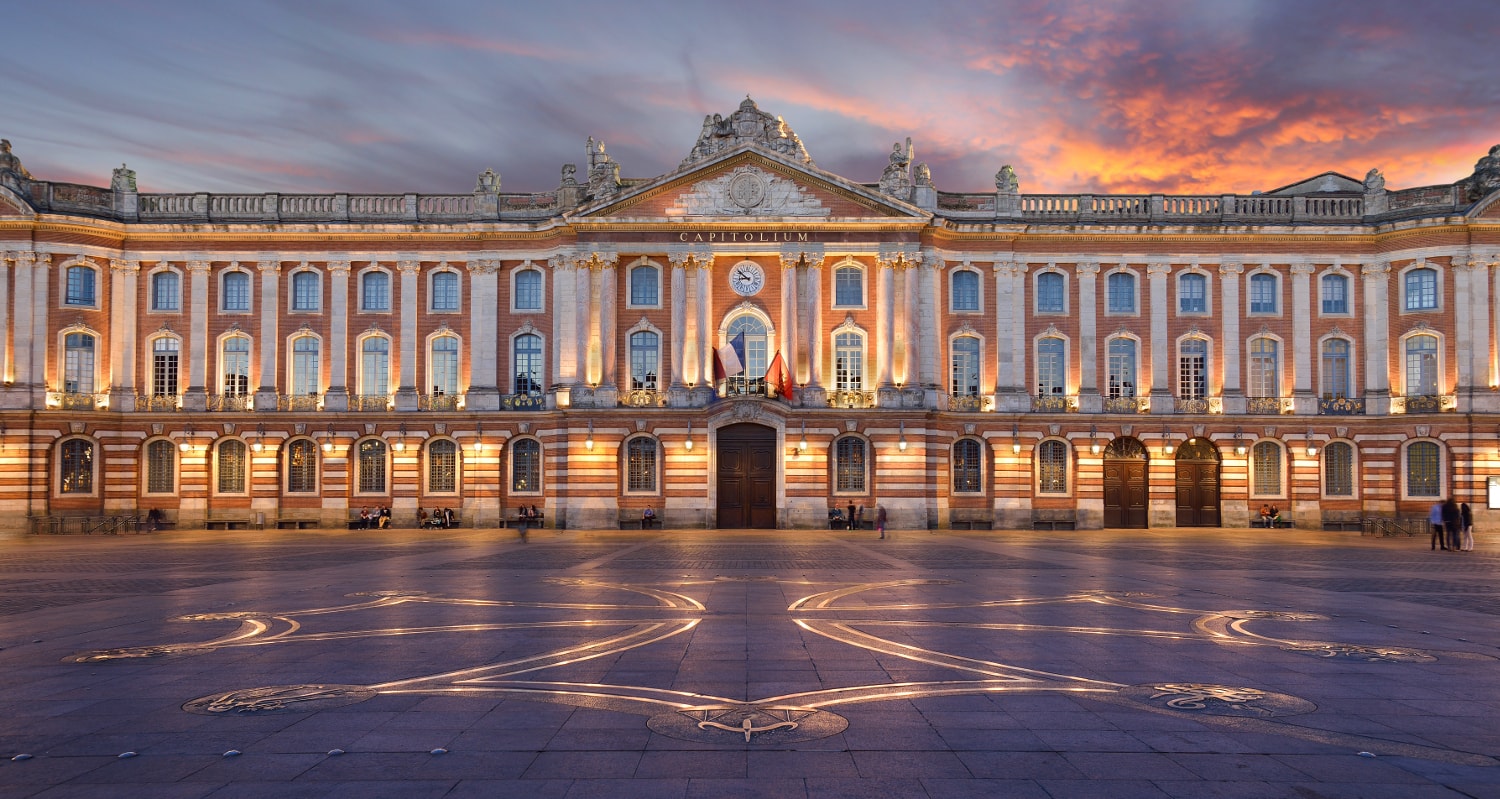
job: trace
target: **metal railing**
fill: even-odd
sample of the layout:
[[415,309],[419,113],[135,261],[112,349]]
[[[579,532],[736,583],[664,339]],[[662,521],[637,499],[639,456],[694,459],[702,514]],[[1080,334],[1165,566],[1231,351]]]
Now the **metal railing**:
[[323,397],[317,393],[306,393],[308,394],[277,395],[277,411],[315,411],[320,409]]
[[1332,398],[1320,398],[1318,402],[1318,415],[1362,415],[1366,414],[1365,403],[1363,397],[1334,397]]
[[1246,397],[1246,412],[1250,414],[1260,414],[1277,415],[1287,412],[1290,406],[1288,401],[1280,397]]
[[981,412],[993,409],[988,397],[976,394],[949,394],[948,399],[948,410],[955,412]]
[[1078,407],[1077,396],[1065,395],[1037,395],[1031,397],[1031,411],[1036,412],[1051,412],[1056,413],[1075,412]]
[[1451,412],[1457,410],[1456,395],[1407,395],[1394,397],[1392,412],[1410,414]]
[[1148,407],[1148,398],[1142,397],[1125,397],[1105,397],[1102,404],[1104,413],[1131,414],[1145,413]]
[[638,389],[622,395],[620,401],[622,405],[632,407],[665,407],[667,403],[667,397],[665,393],[654,390]]
[[828,406],[836,408],[873,408],[876,403],[876,393],[872,391],[845,390],[830,392],[828,396]]
[[207,396],[207,411],[231,412],[253,410],[253,395],[245,394],[216,394]]
[[1206,414],[1210,412],[1210,404],[1208,398],[1176,398],[1174,404],[1175,412],[1181,414]]
[[180,409],[180,396],[175,394],[137,394],[135,406],[137,412],[159,412],[176,411]]
[[461,396],[456,394],[426,394],[418,396],[418,411],[456,411],[459,407]]
[[52,392],[50,396],[51,401],[49,405],[62,410],[98,410],[102,400],[107,400],[108,394],[102,394],[79,392]]
[[387,411],[391,409],[391,395],[380,394],[382,395],[351,395],[349,399],[349,411],[377,412]]
[[520,393],[516,394],[500,395],[499,403],[501,410],[531,411],[544,410],[546,406],[545,395],[540,393]]

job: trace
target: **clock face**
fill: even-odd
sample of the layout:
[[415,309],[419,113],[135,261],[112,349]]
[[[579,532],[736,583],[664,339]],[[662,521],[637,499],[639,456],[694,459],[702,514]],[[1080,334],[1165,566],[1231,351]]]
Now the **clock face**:
[[761,267],[753,262],[746,262],[737,263],[730,271],[729,280],[731,288],[738,294],[742,296],[752,296],[758,293],[764,286],[765,276]]

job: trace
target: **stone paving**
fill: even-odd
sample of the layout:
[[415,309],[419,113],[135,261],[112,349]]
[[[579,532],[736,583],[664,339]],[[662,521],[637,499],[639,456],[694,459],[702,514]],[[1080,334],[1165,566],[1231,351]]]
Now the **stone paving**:
[[1486,553],[1430,552],[1426,541],[1298,531],[1193,530],[954,534],[898,531],[882,542],[871,533],[687,531],[534,531],[528,543],[506,530],[175,532],[131,538],[31,537],[0,541],[0,797],[1022,797],[1500,797],[1500,560]]

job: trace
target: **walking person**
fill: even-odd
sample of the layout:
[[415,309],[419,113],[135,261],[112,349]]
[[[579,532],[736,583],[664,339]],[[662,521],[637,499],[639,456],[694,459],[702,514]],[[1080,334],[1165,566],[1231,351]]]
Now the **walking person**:
[[1461,551],[1474,551],[1472,511],[1468,503],[1461,503],[1460,508],[1461,524],[1462,528],[1460,546]]
[[1443,518],[1443,503],[1434,503],[1431,508],[1429,514],[1429,522],[1432,530],[1430,550],[1437,550],[1440,544],[1443,550],[1447,550],[1447,546]]
[[1441,513],[1445,534],[1445,549],[1458,551],[1462,523],[1461,512],[1454,498],[1450,496],[1441,506]]
[[879,534],[879,539],[886,539],[885,529],[887,518],[887,512],[883,504],[877,505],[875,524]]
[[520,540],[525,543],[528,539],[529,527],[533,519],[533,510],[529,507],[522,505],[517,515],[517,520]]

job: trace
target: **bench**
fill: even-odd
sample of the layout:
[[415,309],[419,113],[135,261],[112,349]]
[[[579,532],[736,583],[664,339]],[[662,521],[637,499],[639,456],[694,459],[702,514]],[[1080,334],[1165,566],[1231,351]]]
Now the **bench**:
[[1324,511],[1322,521],[1322,528],[1326,531],[1363,531],[1364,525],[1357,511],[1352,513],[1345,511]]
[[870,530],[874,529],[873,518],[866,518],[865,507],[861,505],[855,508],[852,518],[841,508],[835,509],[842,511],[844,515],[828,517],[828,529],[834,529],[857,530],[861,529]]
[[211,512],[204,522],[205,529],[222,529],[226,530],[241,529],[251,529],[257,526],[256,518],[252,515],[241,512],[229,513],[231,512],[217,513]]
[[278,529],[304,529],[315,528],[319,526],[319,520],[303,517],[278,517],[275,521],[275,527]]
[[1295,526],[1293,520],[1284,513],[1275,519],[1262,522],[1259,517],[1252,519],[1251,526],[1268,529],[1273,528],[1291,528]]
[[1032,525],[1034,530],[1075,530],[1077,524],[1076,509],[1041,509],[1032,511]]
[[659,514],[648,522],[642,515],[642,511],[631,509],[621,509],[618,513],[618,529],[661,529],[663,522],[663,517]]

